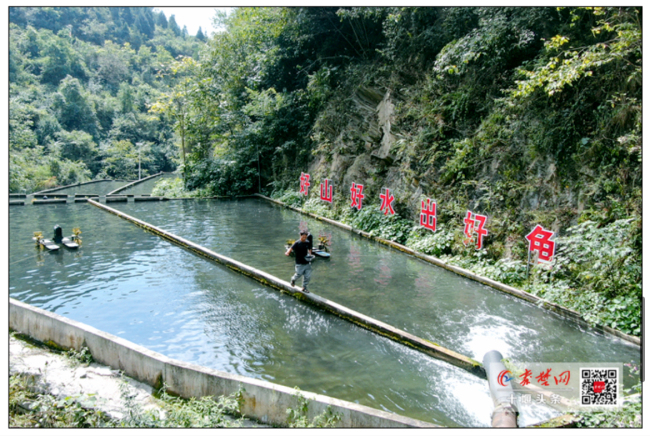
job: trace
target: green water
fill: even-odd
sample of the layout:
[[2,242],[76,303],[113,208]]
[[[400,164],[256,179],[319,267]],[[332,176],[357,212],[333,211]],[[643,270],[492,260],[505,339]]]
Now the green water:
[[121,180],[107,180],[105,181],[101,181],[74,186],[60,189],[43,194],[38,194],[39,199],[42,195],[55,194],[65,194],[74,196],[74,194],[89,194],[104,195],[116,189],[129,183],[129,181]]
[[[248,376],[334,397],[448,426],[488,426],[492,407],[486,383],[462,370],[443,363],[323,312],[171,244],[117,217],[85,203],[79,204],[15,207],[10,210],[10,297],[62,315],[124,338],[170,357],[228,372]],[[84,245],[77,251],[39,252],[30,239],[33,230],[50,228],[61,224],[66,235],[72,227],[81,226]],[[548,410],[527,415],[530,423],[552,415]]]
[[[10,207],[10,296],[122,337],[173,358],[310,391],[447,426],[489,426],[492,405],[486,382],[461,370],[362,329],[179,248],[119,218],[87,204]],[[485,350],[496,348],[508,357],[554,361],[627,361],[639,357],[639,349],[583,329],[554,315],[410,257],[257,199],[234,201],[207,201],[203,200],[110,204],[121,210],[219,252],[288,280],[293,268],[293,260],[283,255],[285,240],[295,235],[300,224],[308,225],[314,234],[328,232],[333,240],[331,261],[315,260],[311,292],[480,360]],[[40,253],[30,240],[33,231],[42,230],[47,237],[56,223],[68,234],[73,227],[81,227],[84,243],[78,252]],[[558,413],[538,406],[521,409],[520,426],[535,423]]]
[[331,260],[314,260],[311,287],[312,292],[480,361],[488,350],[497,349],[506,357],[532,362],[639,362],[640,348],[581,326],[558,315],[538,308],[534,305],[382,245],[260,199],[238,200],[173,201],[168,204],[151,203],[121,204],[115,208],[225,255],[287,280],[292,276],[293,260],[283,256],[285,240],[289,238],[297,239],[299,226],[307,226],[315,237],[326,232],[332,239]]

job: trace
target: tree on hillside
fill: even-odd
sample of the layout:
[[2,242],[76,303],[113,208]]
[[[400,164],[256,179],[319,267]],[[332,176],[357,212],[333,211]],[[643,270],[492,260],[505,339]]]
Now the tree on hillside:
[[194,87],[193,82],[194,72],[198,69],[199,65],[191,58],[186,57],[178,61],[174,61],[169,67],[167,74],[175,77],[179,80],[177,85],[161,99],[160,99],[151,107],[150,112],[164,114],[168,114],[176,120],[176,127],[181,139],[182,161],[184,165],[186,161],[186,136],[187,120],[190,110],[190,103],[191,93]]
[[43,51],[44,57],[42,65],[42,81],[49,84],[58,85],[60,81],[68,75],[72,73],[71,60],[73,55],[73,51],[67,39],[51,36],[45,42]]
[[156,17],[155,24],[165,29],[168,27],[168,22],[164,12],[161,11],[156,14]]
[[135,23],[135,27],[144,35],[149,39],[153,38],[154,32],[154,27],[152,23],[148,20],[146,16],[139,14],[136,18]]
[[99,160],[97,145],[93,140],[92,136],[87,133],[82,131],[75,130],[70,132],[64,131],[57,132],[56,137],[56,142],[52,145],[53,155],[65,160],[76,161],[82,161],[89,170],[95,175],[99,169]]
[[202,31],[201,27],[200,26],[197,32],[196,37],[199,41],[205,42],[207,38],[206,37]]
[[102,48],[98,50],[97,63],[97,75],[111,92],[117,92],[120,84],[129,77],[131,60],[135,54],[135,50],[133,50],[127,42],[122,48],[108,40]]
[[180,36],[181,34],[181,30],[177,23],[175,19],[175,15],[172,14],[169,19],[168,24],[169,29],[171,29],[176,36]]
[[53,95],[53,108],[57,114],[57,118],[59,122],[64,129],[70,131],[82,131],[90,133],[95,138],[98,134],[98,125],[94,109],[91,104],[89,96],[78,79],[68,76],[62,80],[57,93]]

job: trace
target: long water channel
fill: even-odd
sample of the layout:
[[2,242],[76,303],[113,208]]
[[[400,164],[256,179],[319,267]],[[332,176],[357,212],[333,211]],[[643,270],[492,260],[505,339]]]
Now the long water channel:
[[[176,359],[307,390],[446,426],[489,426],[492,405],[486,382],[464,371],[372,333],[197,256],[89,204],[10,207],[10,296],[96,327]],[[332,259],[313,262],[312,292],[481,361],[489,349],[497,349],[507,357],[528,361],[639,362],[639,347],[577,327],[574,323],[491,289],[339,229],[257,199],[238,200],[189,200],[111,205],[116,208],[221,253],[288,280],[293,270],[293,260],[283,255],[285,240],[295,238],[300,225],[308,226],[315,236],[326,232],[332,239]],[[74,227],[82,227],[84,244],[78,252],[42,253],[35,249],[30,238],[33,231],[41,230],[47,236],[54,223],[62,226],[66,234]],[[540,405],[521,409],[520,425],[528,425],[558,414]]]
[[124,195],[128,194],[137,195],[150,194],[154,187],[157,183],[164,179],[173,179],[179,176],[173,173],[164,173],[156,177],[153,177],[140,183],[135,184],[125,189],[118,192],[117,195]]
[[[130,181],[122,180],[103,180],[95,182],[79,185],[50,191],[49,194],[65,194],[69,195],[80,194],[88,194],[105,195],[114,190],[131,182]],[[48,193],[44,194],[40,194],[37,196],[48,195]]]

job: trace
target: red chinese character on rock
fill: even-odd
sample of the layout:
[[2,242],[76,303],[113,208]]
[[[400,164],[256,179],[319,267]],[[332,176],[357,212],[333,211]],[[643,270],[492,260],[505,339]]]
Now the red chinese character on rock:
[[392,202],[394,201],[394,196],[390,194],[390,189],[388,188],[383,188],[385,189],[385,193],[380,195],[381,200],[382,198],[382,202],[380,207],[380,211],[384,211],[384,215],[388,215],[389,213],[394,216],[395,212],[392,206]]
[[420,225],[435,232],[436,230],[436,220],[437,222],[436,213],[436,203],[427,198],[426,201],[426,207],[424,200],[421,202],[421,206]]
[[546,372],[541,372],[536,378],[540,385],[545,386],[549,386],[548,381],[548,380],[550,376],[551,368],[547,368]]
[[474,226],[474,221],[472,218],[472,212],[468,210],[467,213],[466,217],[464,220],[465,225],[464,232],[466,239],[463,241],[466,246],[472,239],[473,232]]
[[472,218],[472,212],[468,210],[466,217],[464,220],[465,226],[464,233],[467,238],[463,241],[465,245],[473,241],[473,234],[476,233],[477,237],[476,248],[477,250],[482,248],[482,242],[483,236],[487,236],[488,232],[484,227],[487,219],[487,216],[476,214],[474,214],[474,218]]
[[332,201],[333,187],[329,184],[329,180],[325,178],[324,183],[321,183],[320,188],[320,196],[321,200],[332,203]]
[[357,207],[358,210],[361,210],[362,206],[362,201],[365,196],[362,193],[363,189],[363,185],[357,185],[354,183],[352,183],[351,190],[351,198],[352,202],[350,206],[351,207]]
[[559,375],[559,380],[558,378],[554,376],[555,382],[557,386],[559,383],[563,383],[568,386],[568,385],[570,378],[570,371],[566,370],[568,371],[565,371]]
[[520,385],[525,386],[529,384],[530,384],[530,379],[532,376],[532,371],[528,369],[525,369],[525,372],[519,376],[524,379],[520,382]]
[[541,226],[537,225],[532,232],[525,236],[528,241],[529,239],[529,251],[531,252],[538,251],[538,262],[548,263],[552,262],[555,249],[555,241],[551,241],[550,238],[554,236],[554,232],[546,230]]
[[488,216],[478,215],[480,214],[475,214],[475,231],[477,234],[477,242],[476,249],[482,249],[482,242],[483,236],[487,236],[488,232],[484,227]]
[[310,175],[305,173],[301,173],[300,180],[300,194],[304,194],[306,197],[308,194],[308,188],[310,185],[309,181],[310,177]]

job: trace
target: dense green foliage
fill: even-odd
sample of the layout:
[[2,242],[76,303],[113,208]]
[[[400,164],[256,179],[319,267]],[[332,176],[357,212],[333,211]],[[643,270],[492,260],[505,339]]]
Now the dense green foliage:
[[150,8],[11,7],[10,13],[9,67],[10,83],[10,192],[27,192],[99,178],[137,178],[139,157],[143,175],[175,169],[178,162],[177,139],[173,129],[173,120],[165,114],[158,116],[149,113],[150,107],[162,96],[170,93],[177,80],[165,73],[167,68],[178,56],[197,57],[204,44],[199,37],[190,36],[173,21]]
[[[641,151],[642,65],[641,8],[469,7],[412,8],[408,7],[315,8],[241,8],[218,18],[226,30],[201,43],[146,8],[12,8],[10,51],[11,97],[10,136],[12,190],[25,189],[25,181],[38,186],[93,177],[133,174],[137,143],[146,144],[146,169],[154,172],[174,165],[172,126],[176,131],[184,187],[173,181],[158,189],[172,195],[233,195],[260,192],[407,245],[580,311],[589,320],[640,335],[641,279]],[[538,267],[526,274],[527,242],[523,237],[537,224],[558,233],[556,262],[551,271]],[[480,252],[462,244],[462,219],[468,209],[488,216],[488,235]],[[421,200],[431,198],[438,203],[438,229],[435,234],[418,227]],[[392,188],[397,215],[386,218],[377,208],[382,187]],[[361,212],[349,207],[349,185],[363,182],[365,198]],[[317,200],[318,184],[327,177],[336,187],[333,206]],[[300,172],[311,173],[310,199],[296,194]]]
[[[459,8],[243,8],[221,19],[227,31],[209,40],[208,49],[192,67],[195,80],[177,89],[183,100],[183,124],[188,152],[184,171],[187,190],[202,188],[217,196],[261,192],[323,215],[338,219],[376,235],[403,243],[581,311],[587,319],[638,335],[641,291],[641,17],[639,8],[463,7]],[[523,238],[537,223],[559,233],[557,262],[551,271],[535,267],[529,279],[526,274],[527,241]],[[488,216],[489,235],[480,253],[462,243],[462,218],[468,209]],[[438,231],[434,234],[417,227],[421,199],[429,197],[438,202]],[[380,190],[388,185],[395,195],[396,217],[384,217],[377,208]],[[360,212],[349,207],[349,185],[364,182],[365,206]],[[327,177],[336,186],[334,206],[317,200],[318,184]],[[305,200],[295,196],[301,171],[311,173],[311,198]]]
[[209,196],[206,189],[198,189],[194,191],[187,191],[181,178],[172,179],[168,178],[167,179],[163,179],[156,183],[151,194],[153,196],[158,196],[170,198],[201,198]]

